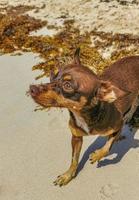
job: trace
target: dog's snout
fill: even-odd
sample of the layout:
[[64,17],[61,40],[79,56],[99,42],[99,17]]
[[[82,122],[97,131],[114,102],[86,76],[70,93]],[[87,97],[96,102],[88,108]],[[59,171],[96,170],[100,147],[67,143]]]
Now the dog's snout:
[[30,93],[32,96],[36,96],[39,92],[39,88],[35,85],[30,85]]
[[47,89],[46,85],[40,85],[39,87],[39,91],[42,92],[47,90]]

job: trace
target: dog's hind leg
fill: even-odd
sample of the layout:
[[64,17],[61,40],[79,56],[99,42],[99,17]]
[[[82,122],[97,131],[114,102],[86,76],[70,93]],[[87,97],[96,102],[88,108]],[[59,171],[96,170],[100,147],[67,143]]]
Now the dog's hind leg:
[[120,132],[122,131],[117,131],[119,132],[114,133],[111,135],[109,137],[105,145],[101,148],[90,154],[89,160],[91,161],[91,165],[92,164],[95,162],[100,160],[104,157],[108,155],[111,148],[114,142],[119,140],[120,138],[121,140]]
[[134,115],[137,110],[139,106],[139,96],[136,96],[135,100],[133,101],[132,105],[129,110],[124,116],[123,119],[124,119],[124,123],[129,123],[132,119],[134,116]]
[[[129,124],[134,127],[139,127],[139,104],[138,102],[138,106],[136,110],[133,115],[132,119],[130,120]],[[138,98],[139,100],[139,95]]]

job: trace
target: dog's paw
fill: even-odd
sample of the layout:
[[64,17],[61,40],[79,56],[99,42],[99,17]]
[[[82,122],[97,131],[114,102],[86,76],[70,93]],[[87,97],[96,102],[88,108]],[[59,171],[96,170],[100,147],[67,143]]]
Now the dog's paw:
[[107,152],[105,151],[102,150],[104,149],[99,149],[94,152],[90,154],[89,159],[91,163],[92,164],[96,162],[96,161],[100,161],[103,157],[107,155]]
[[54,185],[59,185],[60,187],[69,183],[74,176],[73,173],[67,172],[62,175],[58,176],[56,180],[52,183],[54,183]]
[[101,158],[100,159],[100,155],[98,151],[98,150],[90,154],[89,159],[91,163],[91,164],[95,163],[95,162],[100,160]]

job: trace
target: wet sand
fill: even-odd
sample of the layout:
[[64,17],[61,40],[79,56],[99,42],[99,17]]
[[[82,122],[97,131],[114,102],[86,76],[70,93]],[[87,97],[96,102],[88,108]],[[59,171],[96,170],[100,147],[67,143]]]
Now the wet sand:
[[1,65],[0,72],[1,76],[0,83],[1,98],[0,99],[1,104],[0,111],[0,196],[0,200],[43,200],[41,199],[53,200],[75,199],[80,200],[88,199],[101,200],[110,199],[114,200],[129,199],[138,200],[139,190],[138,191],[139,179],[139,139],[139,134],[133,135],[127,128],[123,131],[127,138],[126,140],[120,142],[112,148],[110,155],[98,164],[91,165],[88,160],[89,154],[104,143],[104,138],[96,137],[85,137],[80,160],[78,176],[66,186],[61,188],[53,186],[53,182],[58,174],[63,173],[69,166],[71,158],[71,152],[70,141],[71,135],[68,126],[68,113],[65,111],[61,111],[53,109],[49,112],[43,111],[34,112],[35,104],[32,99],[26,96],[25,94],[28,89],[29,84],[35,82],[34,78],[37,72],[32,72],[30,67],[40,60],[31,53],[28,53],[21,56],[10,56],[8,55],[0,56],[0,61]]

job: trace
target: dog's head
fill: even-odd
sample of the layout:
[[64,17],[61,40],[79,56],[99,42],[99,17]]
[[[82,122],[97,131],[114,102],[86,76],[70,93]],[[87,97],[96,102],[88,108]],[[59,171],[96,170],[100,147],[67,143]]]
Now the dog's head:
[[35,102],[47,108],[50,107],[60,107],[67,108],[72,111],[78,111],[82,110],[83,107],[87,106],[91,106],[95,105],[98,101],[104,101],[110,103],[114,102],[117,99],[125,95],[126,95],[126,91],[124,91],[111,84],[110,82],[101,80],[89,69],[81,64],[79,57],[79,49],[77,49],[74,55],[74,59],[72,63],[64,67],[59,69],[59,70],[55,75],[52,71],[50,74],[50,83],[37,85],[31,85],[30,88],[30,93]]

